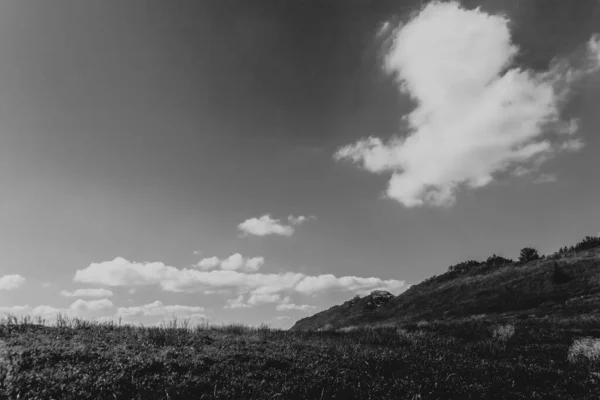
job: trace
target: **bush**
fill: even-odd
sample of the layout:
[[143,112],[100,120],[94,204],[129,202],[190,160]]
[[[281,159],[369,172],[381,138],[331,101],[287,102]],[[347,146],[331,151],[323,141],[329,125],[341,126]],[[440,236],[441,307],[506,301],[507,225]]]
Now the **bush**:
[[505,324],[507,325],[501,325],[496,327],[493,331],[493,338],[501,342],[505,342],[513,336],[515,332],[515,328],[514,325],[510,324]]
[[537,250],[533,248],[529,247],[524,247],[526,248],[521,249],[519,259],[520,262],[523,263],[529,262],[535,260],[540,259],[540,256]]
[[482,263],[477,261],[471,260],[467,261],[465,261],[451,266],[448,268],[448,272],[453,273],[461,274],[467,272],[473,268],[474,267],[481,265]]
[[574,341],[569,350],[568,356],[568,360],[571,362],[583,361],[594,362],[600,361],[600,339],[596,338],[588,337],[584,337]]
[[513,260],[505,258],[501,256],[497,256],[496,254],[491,255],[493,256],[488,257],[485,263],[486,265],[491,266],[501,266],[513,263]]

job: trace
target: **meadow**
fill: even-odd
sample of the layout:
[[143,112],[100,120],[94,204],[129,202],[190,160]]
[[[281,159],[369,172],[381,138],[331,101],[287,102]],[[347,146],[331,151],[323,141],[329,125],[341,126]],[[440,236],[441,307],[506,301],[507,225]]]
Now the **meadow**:
[[568,318],[545,317],[504,320],[480,315],[460,320],[441,322],[419,322],[400,326],[352,327],[314,331],[296,330],[286,331],[239,325],[215,326],[190,326],[188,321],[175,319],[160,326],[148,327],[92,322],[60,317],[51,326],[29,318],[6,317],[0,326],[0,399],[359,399],[597,399],[600,392],[600,339],[600,318],[584,315]]

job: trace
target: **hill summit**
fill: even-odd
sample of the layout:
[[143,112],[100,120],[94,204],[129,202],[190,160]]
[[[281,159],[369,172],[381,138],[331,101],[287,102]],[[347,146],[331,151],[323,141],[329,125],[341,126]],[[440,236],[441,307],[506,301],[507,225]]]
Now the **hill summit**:
[[423,321],[460,319],[472,317],[492,319],[523,318],[554,315],[563,317],[597,312],[600,308],[600,237],[587,237],[575,246],[562,248],[552,255],[540,257],[533,249],[525,248],[517,262],[494,255],[484,262],[468,261],[450,267],[446,273],[432,277],[410,288],[397,296],[385,291],[376,290],[364,297],[357,296],[347,302],[298,321],[291,329],[300,330],[337,329],[350,326],[397,325]]

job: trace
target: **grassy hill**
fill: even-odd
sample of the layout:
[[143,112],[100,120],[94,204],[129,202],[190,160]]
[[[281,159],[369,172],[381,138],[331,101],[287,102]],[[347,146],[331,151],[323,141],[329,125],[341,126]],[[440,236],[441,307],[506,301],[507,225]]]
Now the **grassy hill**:
[[445,320],[456,319],[477,315],[483,318],[498,320],[503,319],[526,318],[534,316],[567,316],[597,312],[600,308],[600,246],[579,250],[574,247],[531,262],[510,262],[503,265],[492,265],[485,263],[474,264],[459,272],[452,268],[446,273],[429,279],[390,299],[378,307],[365,308],[364,303],[369,302],[370,295],[361,300],[355,299],[298,321],[291,329],[317,329],[372,325],[399,325],[418,321]]
[[600,248],[589,244],[561,250],[554,255],[533,261],[516,263],[495,257],[483,263],[469,262],[452,266],[447,273],[429,279],[397,296],[381,291],[360,297],[298,322],[292,330],[284,331],[262,327],[189,325],[174,321],[159,327],[133,326],[59,318],[54,326],[39,324],[32,319],[9,316],[0,322],[0,400],[19,399],[197,399],[356,400],[361,399],[454,400],[477,399],[528,400],[597,400],[600,386]]

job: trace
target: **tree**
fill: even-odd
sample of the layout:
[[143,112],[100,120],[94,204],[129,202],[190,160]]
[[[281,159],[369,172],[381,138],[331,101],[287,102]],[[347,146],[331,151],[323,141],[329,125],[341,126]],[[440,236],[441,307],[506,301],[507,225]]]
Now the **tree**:
[[537,250],[533,248],[529,247],[524,247],[526,248],[521,249],[519,259],[520,262],[524,263],[535,260],[540,259],[540,256]]

